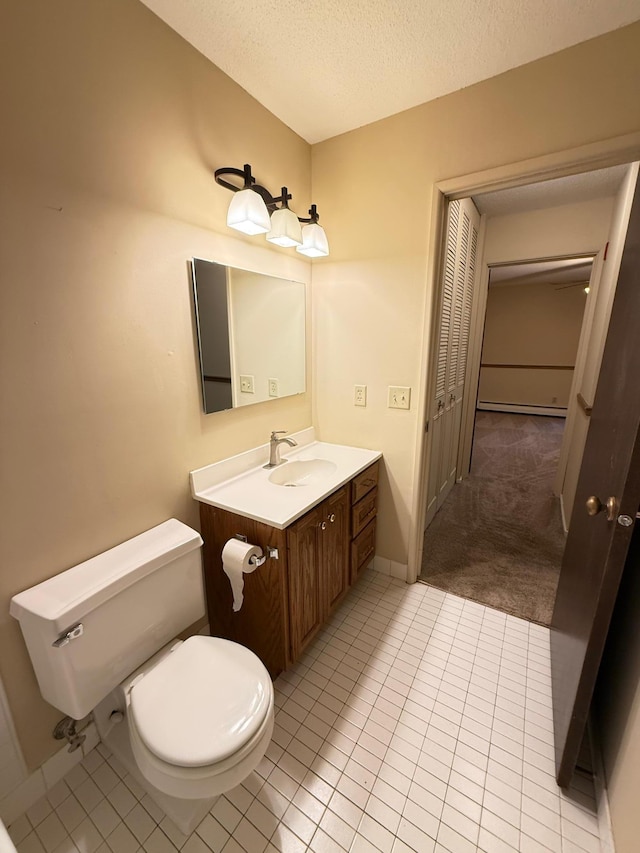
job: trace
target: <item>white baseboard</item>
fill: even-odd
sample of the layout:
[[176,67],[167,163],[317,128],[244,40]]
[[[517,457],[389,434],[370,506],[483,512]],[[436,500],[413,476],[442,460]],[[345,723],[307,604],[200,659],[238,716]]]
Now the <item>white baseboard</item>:
[[31,774],[9,794],[0,800],[0,819],[8,826],[23,814],[51,789],[100,742],[95,723],[91,723],[82,731],[87,737],[82,747],[69,754],[67,743],[39,768]]
[[567,409],[563,407],[547,407],[531,405],[511,404],[504,403],[484,402],[478,401],[476,408],[479,410],[526,414],[542,415],[560,417],[566,417],[567,413]]
[[373,560],[373,568],[380,573],[391,576],[406,582],[408,573],[408,565],[380,557],[376,555]]
[[615,853],[615,845],[608,796],[607,792],[602,754],[599,741],[591,717],[588,723],[588,729],[594,775],[593,775],[597,807],[598,826],[600,842],[601,853]]

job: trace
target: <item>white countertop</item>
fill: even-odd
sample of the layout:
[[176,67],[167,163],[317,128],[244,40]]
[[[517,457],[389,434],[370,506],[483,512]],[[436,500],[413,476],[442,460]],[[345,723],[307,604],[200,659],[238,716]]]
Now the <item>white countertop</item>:
[[313,459],[323,459],[335,463],[336,469],[317,483],[290,488],[269,482],[269,476],[287,464],[271,469],[261,467],[268,461],[268,444],[218,463],[190,472],[191,492],[196,500],[255,520],[279,529],[285,528],[382,456],[380,452],[313,440],[313,429],[292,435],[300,444],[292,449],[285,444],[280,445],[281,458],[291,462]]

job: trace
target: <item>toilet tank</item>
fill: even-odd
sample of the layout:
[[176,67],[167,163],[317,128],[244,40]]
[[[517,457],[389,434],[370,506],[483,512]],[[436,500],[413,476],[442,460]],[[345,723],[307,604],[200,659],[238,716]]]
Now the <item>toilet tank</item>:
[[198,533],[176,519],[171,519],[105,552],[14,596],[10,605],[10,614],[19,621],[43,697],[50,703],[74,719],[82,719],[132,671],[143,663],[165,644],[205,614],[201,553],[202,539]]

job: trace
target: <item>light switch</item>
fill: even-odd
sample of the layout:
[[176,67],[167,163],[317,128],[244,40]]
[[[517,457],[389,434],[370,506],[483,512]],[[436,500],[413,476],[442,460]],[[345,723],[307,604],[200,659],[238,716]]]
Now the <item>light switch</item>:
[[395,386],[388,386],[388,408],[404,409],[406,410],[410,409],[411,387]]

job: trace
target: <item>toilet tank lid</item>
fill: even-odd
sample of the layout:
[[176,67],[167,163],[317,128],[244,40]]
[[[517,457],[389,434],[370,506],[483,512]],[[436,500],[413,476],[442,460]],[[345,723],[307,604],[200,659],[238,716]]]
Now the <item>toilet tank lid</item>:
[[202,540],[199,533],[176,519],[171,519],[165,522],[14,596],[10,604],[10,614],[19,621],[24,618],[35,617],[52,623],[54,630],[58,632],[64,630],[113,596],[167,563],[201,546]]

